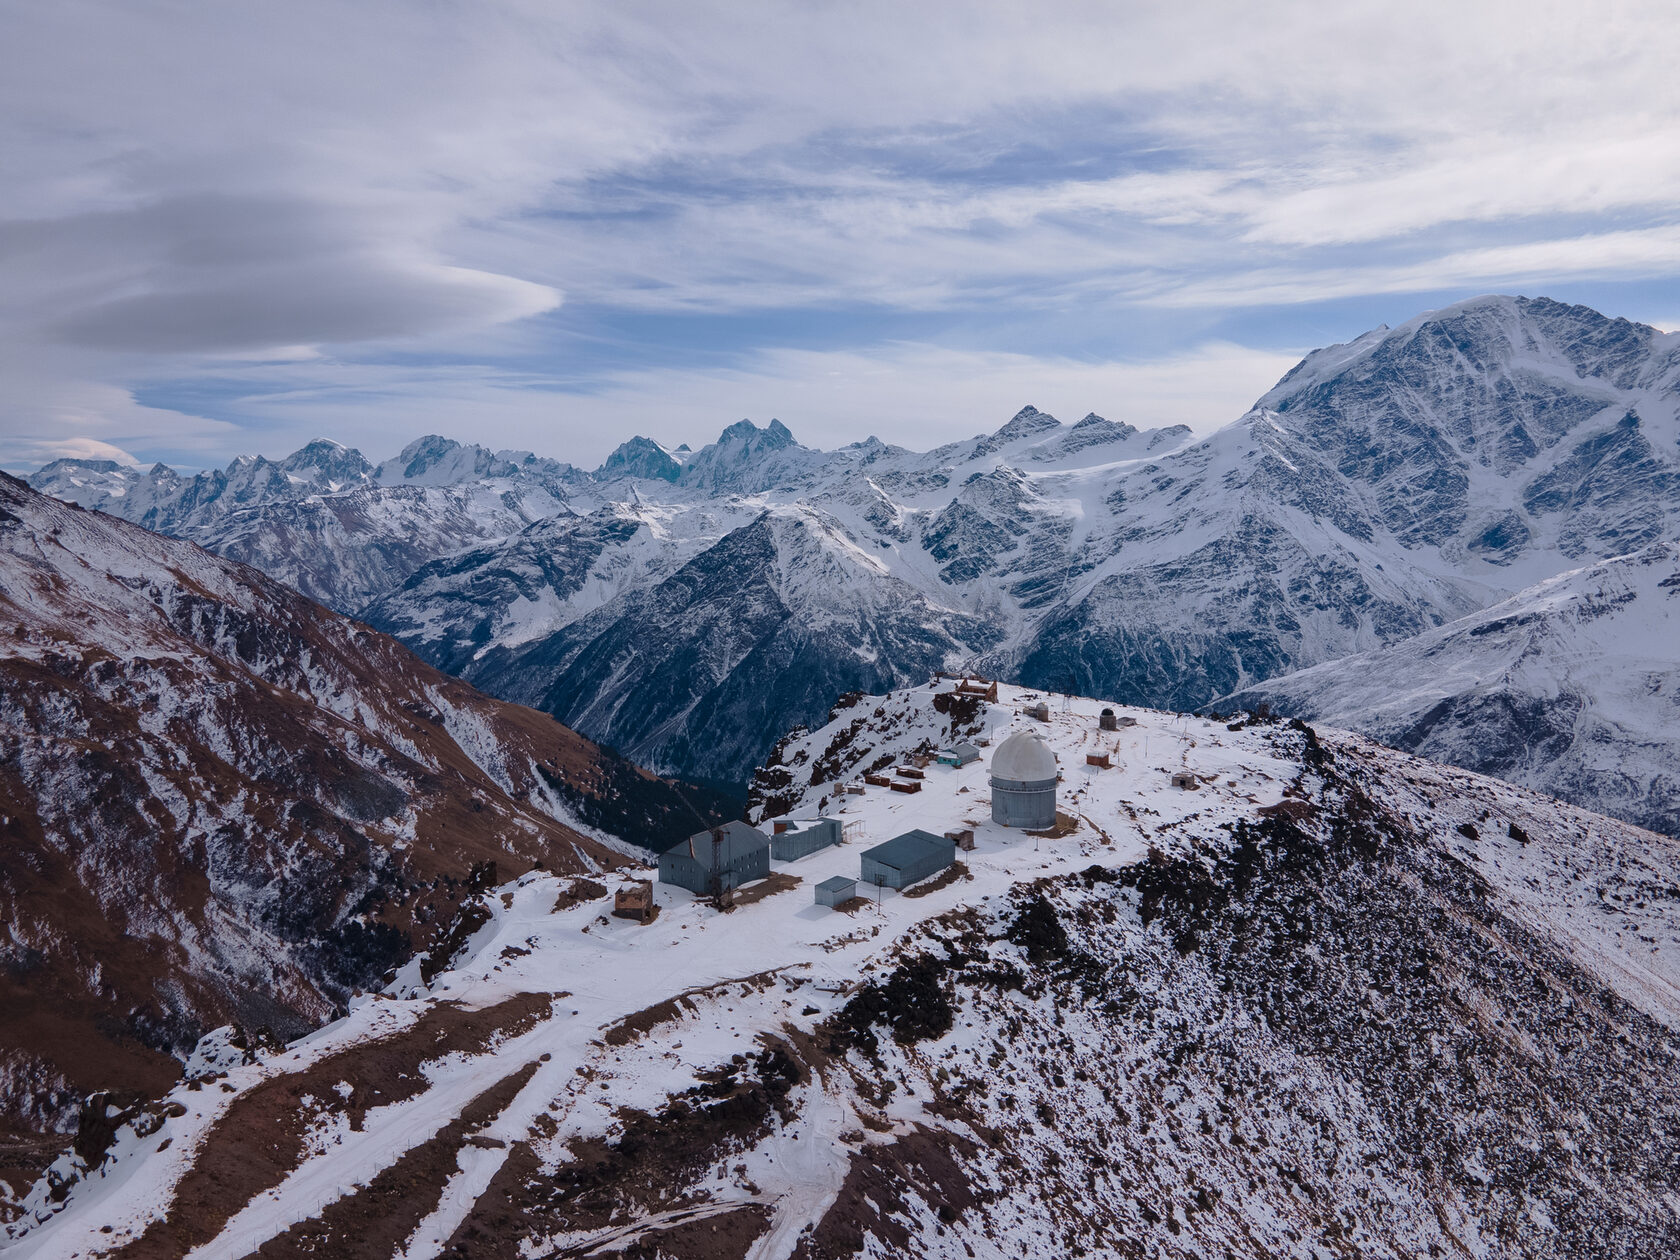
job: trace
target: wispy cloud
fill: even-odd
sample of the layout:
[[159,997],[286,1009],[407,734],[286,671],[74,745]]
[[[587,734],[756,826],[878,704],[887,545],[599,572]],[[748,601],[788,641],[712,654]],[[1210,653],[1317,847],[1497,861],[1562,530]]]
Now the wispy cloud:
[[[348,363],[424,380],[428,364],[482,379],[494,399],[589,370],[570,340],[591,333],[566,309],[657,317],[632,382],[622,361],[600,362],[586,389],[683,413],[682,387],[696,346],[718,351],[704,378],[747,394],[703,394],[726,414],[754,410],[755,384],[819,366],[788,350],[895,361],[890,341],[858,319],[841,332],[835,309],[873,310],[911,340],[1007,362],[1026,323],[1151,331],[1146,360],[1194,367],[1196,348],[1219,338],[1227,306],[1277,306],[1276,346],[1296,344],[1287,308],[1381,294],[1680,274],[1680,34],[1663,4],[1327,6],[1318,3],[1019,6],[796,5],[487,3],[314,0],[258,8],[152,0],[73,0],[10,8],[0,22],[0,368],[14,386],[0,402],[0,440],[44,439],[49,417],[105,399],[87,434],[102,441],[129,425],[147,453],[264,439],[261,401],[241,394],[238,426],[194,419],[234,354],[291,361],[290,381],[316,380],[320,422],[410,433],[425,398],[343,394],[333,385]],[[183,409],[174,439],[122,401],[137,387],[160,410]],[[525,432],[521,408],[485,406],[483,424]],[[1062,370],[1112,355],[1068,348]],[[270,408],[294,416],[301,393]]]

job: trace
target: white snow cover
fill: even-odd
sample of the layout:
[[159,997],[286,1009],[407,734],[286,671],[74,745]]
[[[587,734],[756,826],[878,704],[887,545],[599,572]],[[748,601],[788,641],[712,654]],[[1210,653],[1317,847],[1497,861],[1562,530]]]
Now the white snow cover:
[[1213,708],[1250,707],[1265,702],[1286,713],[1360,732],[1408,751],[1505,779],[1673,834],[1680,830],[1680,593],[1680,545],[1658,544],[1631,555],[1612,558],[1552,578],[1497,604],[1396,645],[1308,668],[1215,702]]
[[[254,1065],[230,1065],[223,1090],[175,1091],[186,1111],[143,1140],[125,1129],[109,1162],[56,1205],[37,1192],[5,1255],[38,1260],[90,1255],[133,1238],[168,1207],[170,1192],[229,1103],[260,1081],[412,1023],[438,1001],[484,1007],[514,994],[561,989],[548,1018],[479,1055],[428,1064],[429,1088],[412,1099],[369,1111],[363,1130],[328,1133],[279,1187],[249,1203],[198,1256],[242,1256],[360,1186],[444,1127],[470,1099],[524,1065],[536,1065],[529,1082],[460,1155],[458,1171],[401,1253],[413,1260],[434,1258],[510,1153],[504,1143],[529,1142],[547,1168],[561,1163],[574,1142],[614,1132],[627,1108],[652,1111],[701,1073],[779,1029],[809,1033],[845,1002],[841,990],[886,964],[898,944],[934,919],[965,907],[984,918],[1021,882],[1144,861],[1153,846],[1184,854],[1226,824],[1278,803],[1299,767],[1278,757],[1266,732],[1132,708],[1137,725],[1115,733],[1098,731],[1099,700],[1053,699],[1049,724],[1032,722],[1015,711],[1038,695],[1006,686],[979,719],[991,737],[1038,730],[1066,767],[1064,795],[1079,830],[1061,840],[1030,839],[989,822],[986,764],[929,767],[920,793],[840,793],[850,769],[817,783],[807,776],[847,730],[852,760],[896,758],[950,733],[925,687],[866,699],[783,748],[802,817],[826,808],[846,822],[846,842],[776,869],[800,884],[720,915],[680,888],[656,885],[659,916],[649,927],[607,916],[601,899],[553,909],[568,881],[533,872],[486,900],[493,918],[428,989],[411,966],[386,993],[362,999],[347,1018]],[[1522,846],[1449,839],[1506,904],[1643,1012],[1680,1028],[1680,904],[1607,910],[1592,888],[1677,866],[1672,844],[1511,788],[1417,761],[1350,738],[1336,747],[1379,770],[1394,805],[1439,832],[1492,809],[1559,840]],[[713,1214],[757,1204],[771,1219],[751,1256],[787,1257],[803,1229],[833,1203],[855,1153],[942,1123],[925,1092],[905,1088],[867,1103],[833,1075],[796,1088],[797,1118],[759,1146],[727,1157],[701,1201],[680,1211]],[[958,878],[918,897],[876,889],[875,902],[853,917],[811,904],[810,887],[833,874],[856,875],[861,848],[918,826],[937,833],[957,825],[975,830]],[[532,1241],[526,1254],[608,1254],[676,1217],[677,1209]],[[1031,1187],[1002,1188],[988,1214],[1012,1248],[985,1254],[1034,1255]],[[603,1035],[627,1016],[679,997],[674,1017],[617,1046]],[[958,1026],[933,1049],[946,1058],[987,1051],[986,1031]],[[932,1218],[916,1223],[933,1255],[963,1253]],[[1203,786],[1193,793],[1170,786],[1170,771],[1192,772]],[[1085,753],[1107,752],[1114,768],[1087,767]],[[1297,1140],[1283,1118],[1269,1141]],[[1573,880],[1554,876],[1559,861],[1576,870]]]

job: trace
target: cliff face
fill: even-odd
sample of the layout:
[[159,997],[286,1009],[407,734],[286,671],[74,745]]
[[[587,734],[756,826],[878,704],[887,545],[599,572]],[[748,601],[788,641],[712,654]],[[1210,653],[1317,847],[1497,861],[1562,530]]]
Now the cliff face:
[[98,1088],[160,1092],[203,1032],[230,1022],[288,1039],[333,1017],[353,991],[376,984],[448,925],[471,884],[528,870],[598,871],[623,860],[606,835],[657,846],[698,826],[682,795],[540,714],[487,698],[425,665],[392,640],[317,606],[254,570],[97,513],[72,508],[7,479],[0,483],[0,874],[0,1117],[27,1130],[73,1125],[82,1096]]

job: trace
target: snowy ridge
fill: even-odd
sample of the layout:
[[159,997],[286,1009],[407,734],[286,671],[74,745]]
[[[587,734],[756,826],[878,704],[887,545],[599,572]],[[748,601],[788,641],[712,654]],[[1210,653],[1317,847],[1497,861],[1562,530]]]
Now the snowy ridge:
[[1669,834],[1680,834],[1680,658],[1680,546],[1659,544],[1552,578],[1493,606],[1396,645],[1300,671],[1215,702],[1213,708],[1252,708],[1264,703],[1277,711],[1362,732],[1396,748],[1536,788]]
[[[484,923],[429,986],[413,966],[342,1021],[286,1048],[216,1059],[198,1090],[181,1087],[157,1110],[123,1123],[98,1169],[61,1159],[62,1202],[37,1190],[6,1254],[22,1257],[283,1253],[430,1258],[480,1246],[531,1256],[635,1253],[717,1257],[1179,1255],[1320,1256],[1328,1247],[1365,1255],[1655,1256],[1680,1242],[1673,1063],[1680,1054],[1680,849],[1672,842],[1502,784],[1337,735],[1121,709],[1135,727],[1097,731],[1098,702],[1050,695],[1046,724],[1017,712],[1036,695],[1003,686],[997,704],[934,702],[940,687],[857,698],[820,729],[790,734],[765,772],[796,815],[842,802],[848,842],[787,865],[725,915],[666,885],[651,925],[608,917],[611,888],[533,871],[483,897]],[[1070,834],[1036,839],[989,823],[985,766],[929,767],[920,793],[835,794],[857,769],[968,731],[994,738],[1031,722],[1059,755]],[[959,869],[911,895],[883,891],[849,915],[811,905],[812,884],[856,869],[862,846],[911,827],[974,827]],[[208,1171],[238,1166],[257,1124],[274,1137],[260,1166],[230,1182]],[[1194,791],[1171,786],[1169,770],[1195,775]]]

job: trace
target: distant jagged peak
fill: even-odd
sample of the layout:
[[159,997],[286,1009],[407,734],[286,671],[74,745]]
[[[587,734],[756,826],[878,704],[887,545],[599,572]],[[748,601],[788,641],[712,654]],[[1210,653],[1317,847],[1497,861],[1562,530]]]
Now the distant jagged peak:
[[667,448],[647,437],[636,435],[615,449],[593,475],[603,480],[625,477],[652,479],[673,482],[680,476],[682,465]]
[[742,479],[756,476],[762,462],[783,452],[810,453],[800,445],[786,426],[774,419],[762,428],[744,419],[724,429],[717,440],[682,463],[681,482],[686,485],[741,488],[745,485]]
[[992,435],[994,439],[1009,442],[1060,427],[1060,421],[1048,413],[1042,412],[1028,403]]
[[1129,423],[1111,421],[1092,411],[1071,427],[1070,433],[1085,439],[1100,437],[1104,440],[1123,440],[1132,436],[1138,432],[1137,428]]
[[115,460],[99,458],[88,458],[71,456],[52,460],[30,476],[28,482],[79,472],[106,474],[116,474],[132,472],[132,468]]
[[798,444],[791,431],[778,419],[773,419],[762,429],[749,420],[743,419],[724,429],[715,445],[722,447],[734,444],[744,444],[750,453],[781,449]]
[[310,480],[337,485],[370,477],[375,468],[359,451],[329,439],[318,437],[279,462],[278,466],[283,472]]
[[1119,428],[1131,431],[1136,431],[1134,427],[1123,422],[1112,422],[1094,412],[1090,412],[1072,426],[1073,432],[1082,432],[1098,429]]
[[1178,443],[1183,441],[1191,436],[1193,431],[1189,425],[1181,423],[1150,431],[1149,449],[1154,450],[1165,444]]
[[517,471],[518,464],[478,444],[464,444],[434,433],[418,439],[407,446],[394,458],[380,465],[376,472],[377,479],[383,484],[409,483],[432,486],[448,486],[475,479],[510,475]]
[[379,467],[380,480],[410,479],[422,476],[429,470],[460,449],[460,443],[440,435],[432,434],[416,439],[404,447],[394,459],[387,461]]

